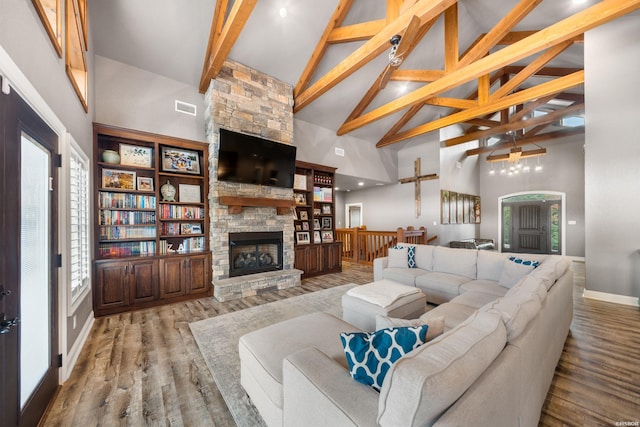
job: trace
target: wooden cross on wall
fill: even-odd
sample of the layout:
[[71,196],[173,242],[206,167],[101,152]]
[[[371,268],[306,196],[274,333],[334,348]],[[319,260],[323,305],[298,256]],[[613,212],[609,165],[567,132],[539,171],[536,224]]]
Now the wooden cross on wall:
[[433,174],[421,175],[421,162],[420,158],[416,158],[414,165],[414,176],[412,177],[399,179],[400,184],[411,183],[411,182],[415,183],[415,202],[416,218],[420,217],[421,211],[421,181],[431,180],[439,178],[437,174]]

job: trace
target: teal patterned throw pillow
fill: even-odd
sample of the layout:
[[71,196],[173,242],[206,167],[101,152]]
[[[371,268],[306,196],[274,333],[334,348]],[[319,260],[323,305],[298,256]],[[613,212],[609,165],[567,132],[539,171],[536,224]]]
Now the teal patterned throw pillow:
[[408,262],[407,264],[409,268],[417,268],[417,266],[415,260],[415,246],[406,245],[397,245],[392,248],[393,249],[399,249],[404,248],[406,247],[408,251]]
[[428,326],[422,325],[415,327],[403,327],[382,329],[371,333],[341,333],[340,337],[350,370],[352,378],[375,389],[380,392],[386,374],[395,361],[419,346],[425,343]]
[[514,257],[516,256],[511,256],[510,255],[509,260],[515,262],[516,264],[520,264],[530,266],[537,268],[540,264],[540,262],[538,261],[524,260],[520,258]]

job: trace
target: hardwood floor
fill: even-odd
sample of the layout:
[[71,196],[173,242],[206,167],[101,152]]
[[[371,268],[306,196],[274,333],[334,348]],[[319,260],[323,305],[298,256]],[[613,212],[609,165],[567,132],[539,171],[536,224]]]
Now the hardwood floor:
[[[61,388],[42,424],[48,426],[131,426],[154,425],[189,426],[233,426],[234,422],[207,368],[188,327],[187,323],[274,301],[348,283],[365,284],[373,279],[372,268],[345,263],[343,272],[304,280],[300,287],[222,303],[206,298],[97,319],[70,378]],[[640,358],[640,311],[636,308],[583,299],[581,295],[584,284],[584,264],[573,263],[575,274],[575,307],[573,324],[541,417],[540,426],[615,426],[616,421],[640,421],[640,377],[637,362]]]

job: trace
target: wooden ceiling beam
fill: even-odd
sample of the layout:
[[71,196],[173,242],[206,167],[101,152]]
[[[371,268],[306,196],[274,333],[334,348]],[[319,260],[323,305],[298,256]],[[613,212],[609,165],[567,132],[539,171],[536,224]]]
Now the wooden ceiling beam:
[[[506,47],[471,64],[460,68],[429,84],[343,124],[338,131],[338,135],[345,134],[417,103],[422,103],[429,98],[458,86],[489,72],[513,63],[562,42],[569,40],[579,34],[640,8],[640,0],[602,0],[602,1],[542,30],[516,43]],[[573,76],[579,73],[575,73],[565,77]]]
[[325,52],[328,47],[327,40],[333,30],[341,25],[349,11],[354,1],[355,0],[340,0],[321,36],[295,87],[293,91],[294,98],[306,88],[311,80]]
[[[543,67],[537,71],[534,75],[542,77],[557,77],[569,75],[584,68],[570,67]],[[518,66],[511,65],[503,67],[506,74],[517,74],[521,72],[526,66]]]
[[335,28],[331,31],[325,43],[332,44],[343,43],[357,41],[368,40],[376,34],[387,25],[386,20],[383,19],[361,23]]
[[454,71],[457,68],[459,56],[459,44],[458,21],[458,5],[456,3],[446,9],[444,16],[444,67],[446,72]]
[[229,0],[217,0],[215,6],[211,24],[210,33],[206,50],[205,59],[203,63],[203,68],[201,74],[202,77],[206,74],[209,63],[208,59],[212,56],[212,51],[218,40],[223,27]]
[[386,19],[387,23],[389,23],[396,19],[400,14],[400,8],[404,0],[386,0]]
[[418,0],[417,2],[365,43],[323,76],[318,79],[315,83],[300,93],[294,95],[295,100],[294,113],[299,111],[342,81],[383,52],[388,48],[390,38],[394,35],[403,33],[414,16],[418,17],[422,23],[430,21],[441,14],[457,0]]
[[542,105],[546,104],[557,96],[557,94],[554,94],[536,99],[523,105],[522,108],[510,117],[509,116],[509,121],[519,121],[528,114],[538,107]]
[[475,126],[491,128],[495,126],[500,125],[500,122],[493,120],[481,118],[472,118],[474,119],[465,120],[464,123],[470,124]]
[[418,104],[411,106],[407,111],[389,130],[382,138],[389,138],[398,133],[416,114],[420,111],[424,104]]
[[550,81],[528,89],[523,90],[507,96],[496,101],[450,115],[416,127],[412,129],[402,132],[390,137],[381,139],[376,145],[378,148],[390,145],[444,127],[462,122],[472,118],[495,112],[513,105],[521,104],[527,101],[551,94],[559,92],[578,85],[584,83],[584,70],[576,73]]
[[510,131],[514,131],[537,125],[550,123],[571,115],[575,115],[584,111],[584,104],[577,104],[549,114],[515,122],[511,122],[497,126],[487,130],[478,131],[473,133],[456,137],[443,141],[445,146],[449,147],[475,140],[479,140],[485,138],[489,138],[498,134],[503,134]]
[[494,100],[500,98],[516,89],[530,77],[565,50],[572,45],[572,42],[567,41],[551,47],[542,54],[533,60],[530,64],[523,68],[520,72],[510,79],[492,94],[489,99]]
[[471,49],[460,59],[459,66],[463,67],[470,64],[487,55],[491,49],[497,45],[499,41],[503,39],[507,34],[539,4],[543,1],[541,0],[522,0],[510,11]]
[[441,70],[405,70],[396,69],[392,73],[389,80],[396,81],[426,82],[432,82],[444,76],[445,72]]
[[[530,137],[525,136],[525,137],[516,141],[515,146],[521,147],[526,145],[542,143],[543,142],[575,135],[584,134],[584,126],[564,130],[560,130],[546,133]],[[508,143],[503,143],[499,145],[497,144],[490,146],[476,148],[468,150],[464,153],[467,157],[491,152],[509,147]]]
[[441,97],[434,97],[426,101],[425,104],[445,107],[459,109],[464,109],[473,108],[478,106],[478,101],[468,99],[464,99]]
[[[257,0],[235,0],[215,43],[212,48],[210,53],[205,59],[205,71],[202,75],[199,88],[201,93],[205,92],[209,86],[211,79],[215,78],[220,71],[224,62],[252,12]],[[216,26],[220,18],[214,16],[214,21]]]

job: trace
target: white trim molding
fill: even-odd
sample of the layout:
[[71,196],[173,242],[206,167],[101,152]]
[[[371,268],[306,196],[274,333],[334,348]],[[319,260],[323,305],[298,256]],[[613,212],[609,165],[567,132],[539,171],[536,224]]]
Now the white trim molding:
[[584,289],[583,296],[585,298],[625,305],[636,307],[640,307],[640,300],[638,297],[634,297],[622,295],[608,293],[588,290]]
[[84,344],[88,337],[92,329],[95,319],[94,313],[92,311],[91,313],[71,349],[67,352],[62,352],[63,356],[63,367],[61,368],[60,379],[61,384],[69,378],[80,354]]

